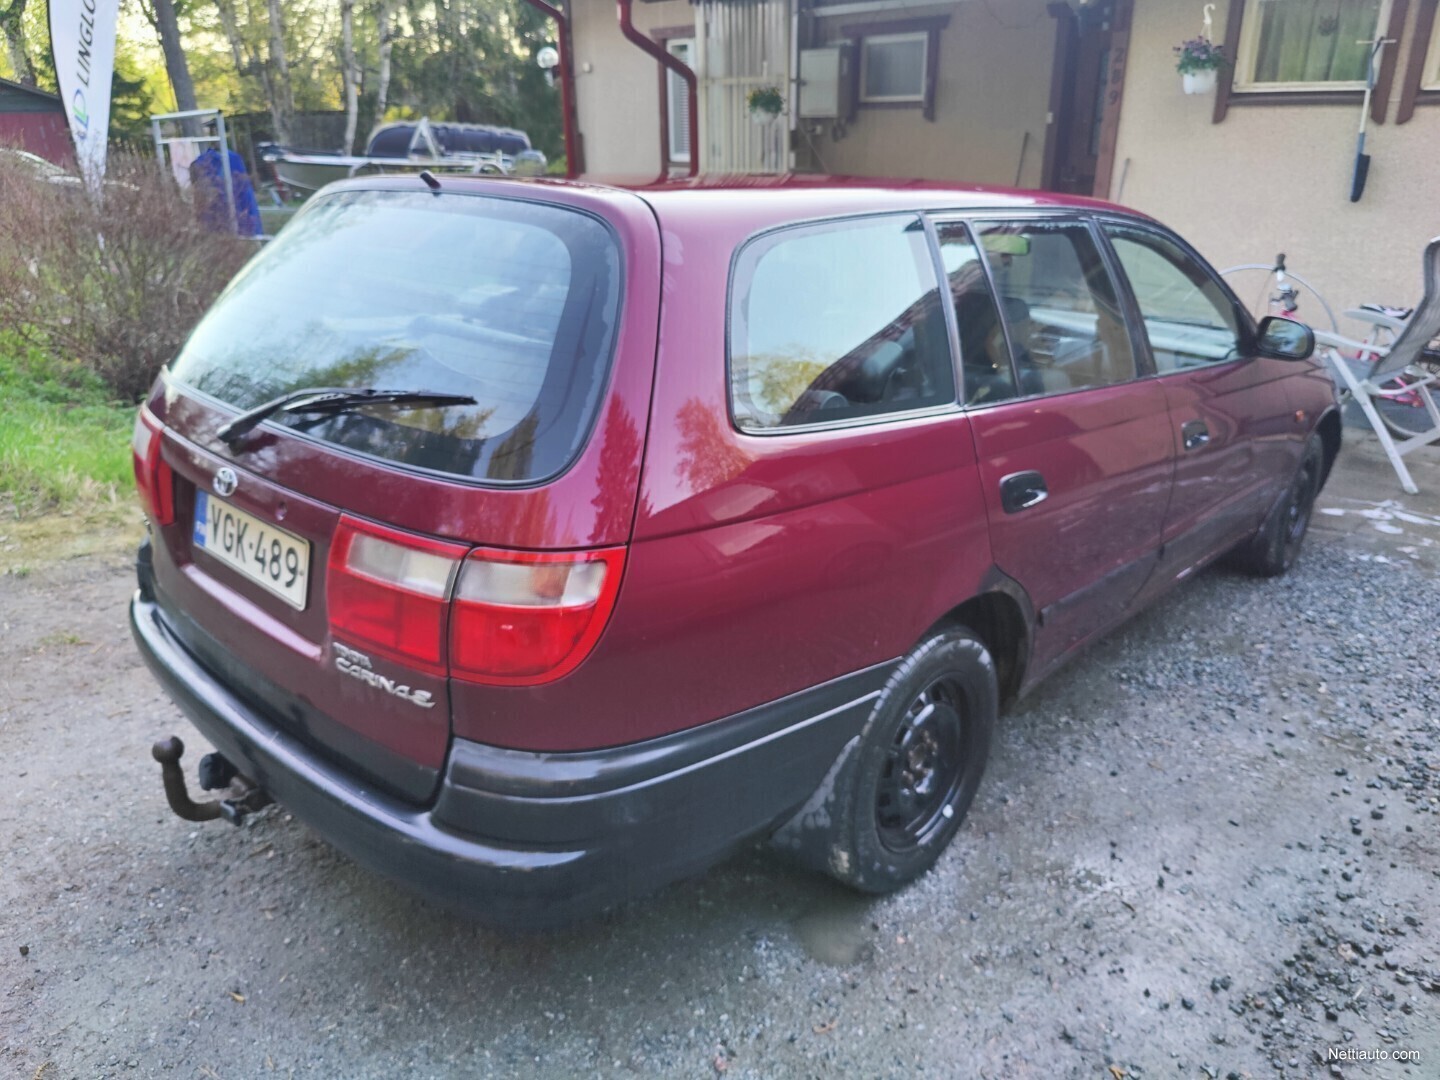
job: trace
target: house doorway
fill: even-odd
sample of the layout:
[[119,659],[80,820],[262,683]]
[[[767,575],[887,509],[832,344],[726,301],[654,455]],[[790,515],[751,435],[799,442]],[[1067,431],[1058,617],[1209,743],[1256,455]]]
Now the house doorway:
[[1056,22],[1056,42],[1051,91],[1051,121],[1047,133],[1043,185],[1047,190],[1105,198],[1110,196],[1128,45],[1133,0],[1071,0],[1065,3],[1051,3],[1049,9]]

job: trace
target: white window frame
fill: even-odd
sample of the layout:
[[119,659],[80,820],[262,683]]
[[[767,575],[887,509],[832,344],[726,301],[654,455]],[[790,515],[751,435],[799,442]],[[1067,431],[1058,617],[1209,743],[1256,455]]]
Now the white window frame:
[[[860,99],[861,104],[886,103],[923,104],[926,98],[926,89],[929,73],[928,68],[930,56],[930,30],[868,36],[861,39]],[[867,95],[866,90],[869,61],[869,51],[872,45],[896,44],[918,42],[922,45],[922,61],[919,71],[919,89],[914,95]]]
[[[676,73],[667,68],[665,72],[666,104],[666,144],[669,163],[678,164],[689,164],[695,149],[691,147],[682,153],[676,150],[681,134],[688,140],[689,134],[688,125],[683,123],[676,107],[677,90],[688,88]],[[694,69],[696,37],[675,37],[664,41],[666,52],[679,58]],[[696,109],[699,103],[692,98],[689,103],[690,110]],[[686,50],[686,54],[682,56],[677,48]]]
[[[1234,91],[1238,93],[1275,93],[1307,91],[1365,90],[1365,81],[1279,82],[1257,82],[1254,77],[1258,54],[1261,21],[1260,17],[1261,7],[1265,0],[1245,0],[1242,16],[1241,36],[1235,63]],[[1384,36],[1389,26],[1393,0],[1381,0],[1377,16],[1376,33]],[[1386,45],[1387,49],[1399,48],[1397,44]]]
[[1440,17],[1437,17],[1431,31],[1431,37],[1421,76],[1420,90],[1425,91],[1433,91],[1440,90]]

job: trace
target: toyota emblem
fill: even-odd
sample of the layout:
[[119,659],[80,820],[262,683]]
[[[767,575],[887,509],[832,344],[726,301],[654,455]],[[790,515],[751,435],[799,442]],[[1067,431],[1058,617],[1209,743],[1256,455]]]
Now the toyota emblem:
[[238,478],[235,472],[229,467],[223,467],[218,470],[213,479],[213,488],[218,496],[227,497],[234,493],[238,485]]

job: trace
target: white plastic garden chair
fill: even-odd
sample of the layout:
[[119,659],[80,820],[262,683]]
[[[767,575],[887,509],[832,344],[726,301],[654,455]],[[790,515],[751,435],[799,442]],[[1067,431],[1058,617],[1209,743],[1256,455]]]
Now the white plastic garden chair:
[[[1346,311],[1345,316],[1370,323],[1373,329],[1366,342],[1323,331],[1315,331],[1316,339],[1345,392],[1361,407],[1407,494],[1419,494],[1403,458],[1423,446],[1440,443],[1440,411],[1433,391],[1440,386],[1440,372],[1423,370],[1416,365],[1422,353],[1440,332],[1440,237],[1430,240],[1424,252],[1424,291],[1421,301],[1406,319],[1401,320],[1379,312],[1362,309]],[[1397,442],[1381,418],[1375,401],[1395,397],[1396,380],[1404,376],[1407,390],[1417,393],[1430,419],[1430,428]],[[1342,355],[1347,351],[1361,357],[1378,357],[1363,375]],[[1394,335],[1387,345],[1381,342]]]

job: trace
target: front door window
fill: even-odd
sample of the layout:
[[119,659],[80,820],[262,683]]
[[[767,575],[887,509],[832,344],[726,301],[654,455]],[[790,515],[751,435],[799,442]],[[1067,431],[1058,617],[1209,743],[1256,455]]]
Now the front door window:
[[1105,225],[1105,229],[1132,289],[1157,369],[1161,374],[1235,359],[1241,355],[1242,329],[1234,305],[1214,277],[1175,242],[1152,230],[1122,225]]

